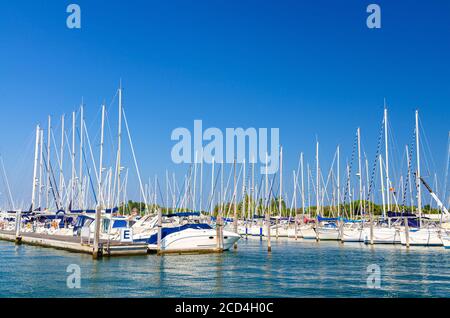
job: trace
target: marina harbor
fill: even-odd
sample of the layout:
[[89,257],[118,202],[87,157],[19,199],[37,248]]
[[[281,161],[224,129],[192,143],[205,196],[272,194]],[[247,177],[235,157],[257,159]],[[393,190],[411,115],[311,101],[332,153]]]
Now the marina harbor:
[[2,4],[0,61],[0,298],[7,306],[28,309],[35,315],[41,308],[60,313],[87,308],[78,298],[106,298],[92,303],[100,311],[111,307],[116,315],[127,316],[136,308],[180,315],[261,314],[288,315],[306,308],[338,312],[354,310],[353,298],[363,307],[393,311],[382,303],[394,298],[413,298],[392,306],[406,315],[417,307],[416,298],[449,298],[450,288],[450,1],[429,0],[373,2],[320,0],[136,1],[75,1],[16,0]]

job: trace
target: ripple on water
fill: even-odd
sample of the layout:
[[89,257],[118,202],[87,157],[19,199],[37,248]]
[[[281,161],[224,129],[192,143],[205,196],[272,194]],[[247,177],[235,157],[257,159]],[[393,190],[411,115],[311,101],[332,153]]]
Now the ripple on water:
[[[110,258],[94,262],[90,256],[43,248],[0,242],[0,297],[7,297],[448,297],[450,293],[450,264],[447,251],[440,248],[412,248],[408,251],[400,246],[378,246],[370,247],[363,244],[339,244],[335,242],[328,242],[273,240],[273,253],[267,254],[265,241],[253,240],[241,240],[238,250],[222,254],[176,256],[178,255]],[[78,264],[82,272],[81,289],[69,289],[66,284],[67,274],[66,269],[69,264]],[[381,270],[381,290],[367,289],[367,265],[378,264]]]

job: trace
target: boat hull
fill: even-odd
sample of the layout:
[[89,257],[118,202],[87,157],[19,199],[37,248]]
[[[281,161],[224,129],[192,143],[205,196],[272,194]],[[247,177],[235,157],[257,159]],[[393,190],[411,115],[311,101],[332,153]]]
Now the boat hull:
[[362,228],[352,229],[346,229],[344,228],[342,232],[342,236],[341,240],[344,242],[364,242],[364,232]]
[[442,239],[444,248],[446,249],[450,249],[450,233],[446,233],[442,235]]
[[[208,230],[203,230],[189,229],[182,231],[173,233],[165,237],[161,242],[161,250],[166,251],[190,251],[194,250],[198,251],[209,250],[213,250],[217,248],[217,241],[216,230],[212,229]],[[234,232],[224,231],[223,234],[223,250],[229,250],[240,239],[240,235]]]
[[[414,229],[409,231],[409,246],[443,246],[443,241],[439,229]],[[401,245],[407,245],[406,235],[405,231],[401,231],[400,233]]]
[[[401,242],[399,230],[395,228],[382,228],[374,227],[373,230],[373,244],[400,244]],[[371,244],[371,237],[370,228],[365,228],[364,231],[364,242],[367,244]]]
[[319,240],[323,241],[327,240],[332,241],[336,241],[340,240],[340,232],[338,228],[319,228],[317,233]]
[[314,228],[310,226],[300,227],[301,236],[302,234],[303,239],[308,240],[317,240],[317,234]]

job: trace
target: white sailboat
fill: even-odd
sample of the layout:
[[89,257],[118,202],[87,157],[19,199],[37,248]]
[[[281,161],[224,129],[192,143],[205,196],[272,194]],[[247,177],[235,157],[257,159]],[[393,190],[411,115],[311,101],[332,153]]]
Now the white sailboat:
[[421,184],[423,183],[430,193],[433,199],[437,202],[438,206],[442,213],[448,216],[449,212],[421,176],[420,164],[419,121],[419,114],[416,109],[415,116],[416,151],[417,170],[415,176],[417,189],[418,217],[418,228],[409,229],[409,227],[405,227],[404,231],[401,231],[400,236],[402,245],[411,246],[443,246],[442,233],[442,229],[437,225],[430,222],[424,223],[422,216]]
[[[342,231],[341,238],[342,242],[364,242],[364,226],[363,228],[364,223],[358,222],[354,222],[353,223],[351,219],[350,222],[344,223],[342,227]],[[362,204],[363,200],[362,183],[362,177],[361,154],[361,145],[360,128],[358,128],[357,131],[358,156],[358,167],[359,187],[360,213],[363,209]],[[347,181],[350,182],[350,179]],[[350,189],[347,190],[350,191]]]
[[[381,188],[383,212],[382,220],[364,228],[363,230],[364,236],[364,242],[367,244],[401,244],[399,227],[394,226],[390,221],[386,222],[387,218],[386,212],[391,209],[390,200],[391,196],[390,189],[389,162],[388,139],[388,112],[385,104],[384,111],[383,122],[384,128],[385,150],[385,164],[383,167],[383,162],[381,154],[379,155],[380,173]],[[386,172],[386,176],[382,175],[384,170]],[[386,184],[383,184],[385,180]]]

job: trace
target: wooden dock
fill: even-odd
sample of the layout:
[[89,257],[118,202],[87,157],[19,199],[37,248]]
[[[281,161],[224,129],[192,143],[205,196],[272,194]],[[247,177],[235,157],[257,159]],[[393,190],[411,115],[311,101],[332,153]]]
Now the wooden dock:
[[[19,244],[24,244],[59,249],[74,252],[88,254],[92,255],[94,251],[94,248],[92,244],[82,244],[80,237],[50,235],[34,233],[21,233],[19,238],[17,238],[15,233],[11,231],[6,231],[0,230],[0,240],[4,240],[18,243]],[[147,254],[148,249],[147,244],[123,243],[112,241],[101,240],[100,243],[101,248],[100,251],[101,256],[126,256],[143,255]]]

